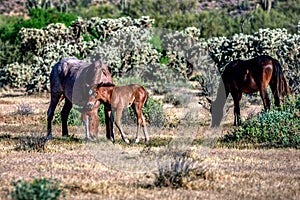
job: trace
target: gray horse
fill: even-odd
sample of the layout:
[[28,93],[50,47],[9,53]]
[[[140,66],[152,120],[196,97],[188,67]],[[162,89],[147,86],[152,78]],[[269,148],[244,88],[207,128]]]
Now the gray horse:
[[[74,103],[75,104],[82,107],[81,111],[86,130],[86,139],[93,139],[98,136],[98,127],[99,123],[98,118],[98,110],[101,103],[97,103],[91,110],[84,109],[88,100],[89,85],[96,85],[100,83],[112,83],[111,75],[106,65],[100,61],[97,61],[93,63],[89,63],[75,58],[65,58],[54,65],[50,75],[50,85],[51,99],[47,114],[47,138],[50,139],[53,137],[51,124],[53,119],[55,109],[60,100],[64,98],[65,102],[61,112],[62,128],[62,136],[68,136],[67,118]],[[107,129],[106,138],[111,139],[111,134],[108,130],[110,121],[108,115],[108,111],[105,109],[105,120]]]

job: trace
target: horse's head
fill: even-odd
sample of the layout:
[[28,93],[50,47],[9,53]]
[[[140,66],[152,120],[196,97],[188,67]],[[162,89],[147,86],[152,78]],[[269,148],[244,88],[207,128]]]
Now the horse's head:
[[112,78],[107,66],[102,62],[100,61],[96,61],[89,66],[87,71],[86,74],[86,84],[89,85],[94,85],[102,83],[112,83]]
[[110,94],[111,96],[110,90],[111,92],[110,88],[114,86],[113,84],[109,83],[99,83],[101,84],[90,86],[88,92],[88,98],[87,107],[91,109],[92,109],[95,104],[98,100],[105,103],[109,103],[110,99]]
[[99,96],[98,94],[97,85],[91,85],[93,86],[89,86],[88,95],[87,107],[87,108],[92,109],[95,104],[97,101]]

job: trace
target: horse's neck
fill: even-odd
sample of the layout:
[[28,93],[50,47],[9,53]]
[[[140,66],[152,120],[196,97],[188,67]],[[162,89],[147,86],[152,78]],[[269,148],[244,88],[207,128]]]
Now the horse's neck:
[[215,100],[215,103],[219,104],[220,106],[224,106],[226,102],[227,98],[228,93],[227,95],[226,92],[224,81],[223,83],[222,79],[221,78],[219,85],[217,93],[217,96]]
[[108,86],[107,88],[106,86],[107,94],[108,94],[107,97],[107,101],[110,105],[112,101],[112,95],[114,91],[115,87],[116,86]]

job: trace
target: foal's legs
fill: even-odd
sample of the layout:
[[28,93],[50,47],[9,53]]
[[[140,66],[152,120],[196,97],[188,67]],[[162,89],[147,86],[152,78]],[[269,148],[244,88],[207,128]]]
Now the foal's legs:
[[241,124],[240,111],[240,101],[242,97],[242,93],[240,92],[235,92],[231,94],[233,95],[232,96],[234,101],[234,126],[239,126]]
[[130,144],[129,140],[127,139],[125,134],[121,126],[121,123],[120,122],[122,114],[123,108],[117,108],[116,113],[116,125],[120,132],[123,140],[125,143]]
[[139,134],[141,127],[142,126],[143,126],[143,130],[145,138],[145,142],[148,143],[149,143],[149,138],[145,119],[142,113],[142,107],[144,106],[140,105],[142,104],[137,103],[133,104],[134,106],[135,112],[136,110],[137,120],[138,120],[137,123],[137,130],[136,134],[135,143],[138,143],[139,141]]
[[53,95],[51,93],[51,98],[49,107],[47,113],[47,136],[45,136],[49,139],[52,139],[53,135],[52,134],[52,121],[54,116],[54,112],[57,105],[59,101],[61,94],[57,94]]
[[70,101],[66,98],[65,99],[65,103],[61,112],[62,128],[62,136],[68,136],[68,133],[67,122],[70,111],[72,108],[72,102]]

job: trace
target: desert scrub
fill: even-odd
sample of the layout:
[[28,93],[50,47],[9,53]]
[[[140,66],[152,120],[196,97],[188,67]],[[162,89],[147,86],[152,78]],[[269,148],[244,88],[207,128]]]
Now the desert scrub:
[[[144,107],[143,108],[143,114],[146,119],[147,123],[151,126],[159,127],[163,127],[165,125],[166,119],[166,115],[163,109],[163,105],[160,101],[153,99],[154,98],[150,96],[147,100]],[[132,124],[132,122],[136,123],[137,121],[135,113],[135,112],[130,106],[130,108],[126,110],[124,109],[122,117],[122,123],[127,124]]]
[[17,105],[17,109],[15,113],[17,115],[27,116],[32,114],[34,113],[33,110],[32,106],[30,104],[22,102],[23,103],[21,103]]
[[60,186],[59,182],[53,179],[39,178],[35,178],[30,182],[21,180],[15,181],[12,182],[12,185],[16,188],[10,193],[9,197],[13,199],[14,200],[36,200],[34,199],[43,200],[54,200],[59,199],[63,192]]
[[185,150],[172,149],[168,149],[167,151],[162,153],[161,157],[158,161],[158,171],[155,175],[155,179],[154,184],[157,187],[169,187],[176,188],[187,187],[188,183],[196,179],[197,179],[205,173],[205,168],[197,166],[198,159],[194,158],[189,151]]
[[265,112],[263,112],[252,118],[246,121],[239,127],[235,129],[226,135],[222,139],[223,142],[243,142],[255,144],[265,144],[273,146],[286,147],[291,147],[300,148],[300,99],[299,94],[297,98],[292,99],[286,99],[286,102],[279,108],[274,108]]
[[174,105],[176,107],[182,107],[184,106],[186,101],[183,95],[179,94],[167,93],[164,97],[163,101],[164,103],[168,103]]
[[40,133],[32,133],[31,136],[20,136],[20,137],[16,146],[15,145],[15,150],[20,151],[35,151],[40,152],[45,150],[46,145],[47,141],[46,137],[42,136],[44,135]]

